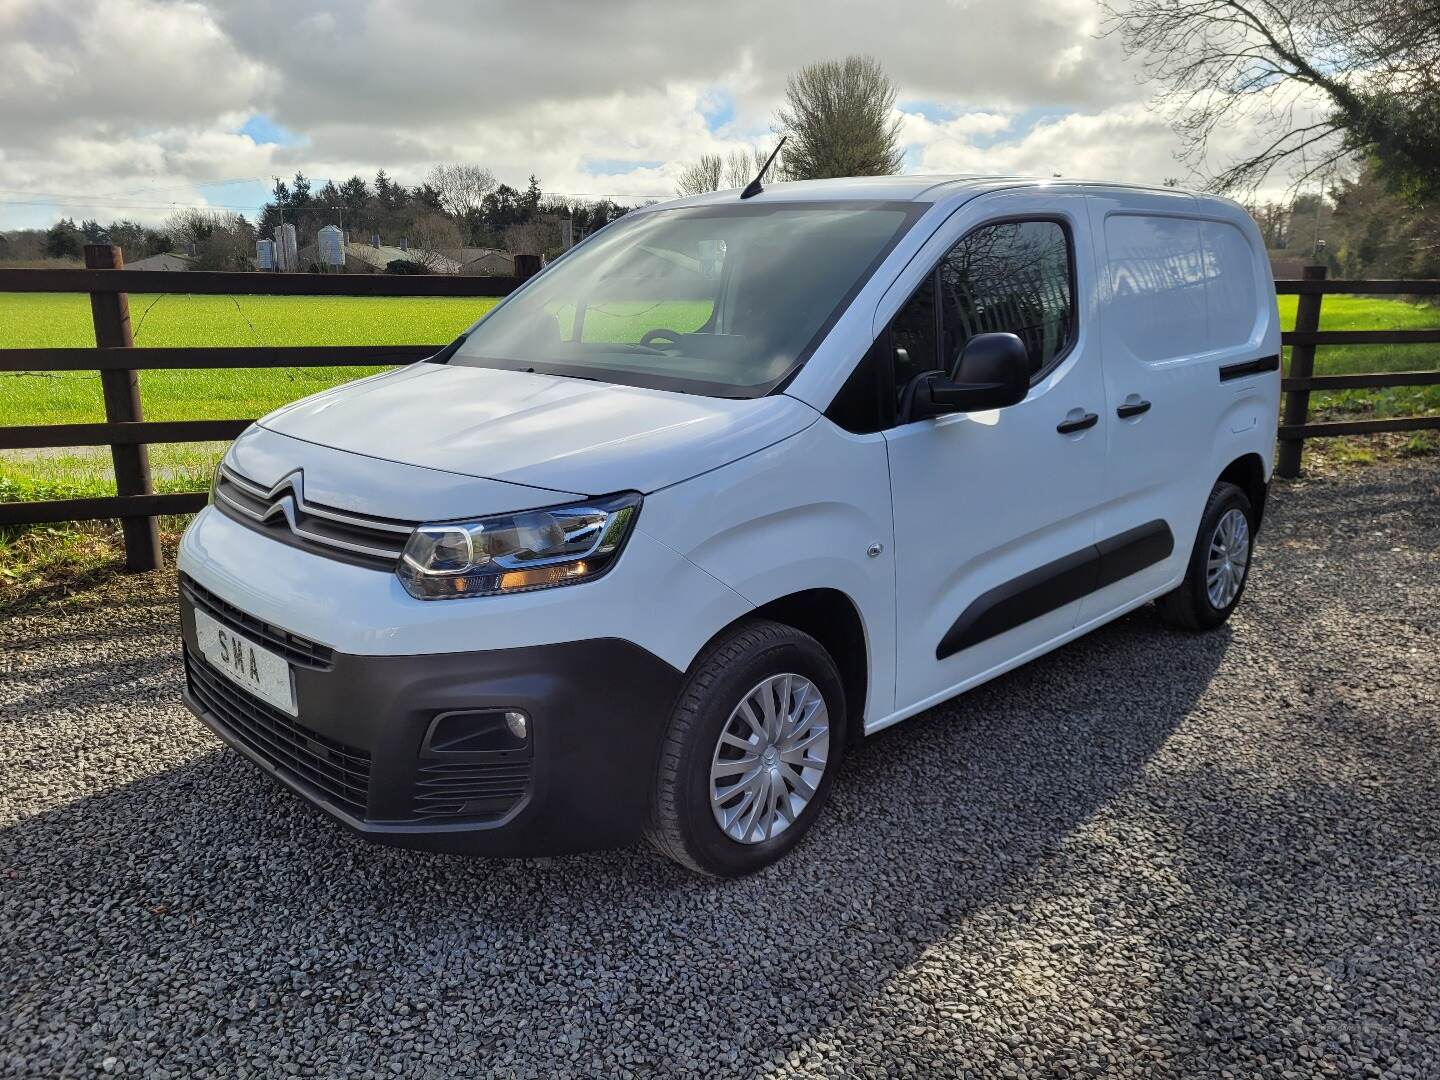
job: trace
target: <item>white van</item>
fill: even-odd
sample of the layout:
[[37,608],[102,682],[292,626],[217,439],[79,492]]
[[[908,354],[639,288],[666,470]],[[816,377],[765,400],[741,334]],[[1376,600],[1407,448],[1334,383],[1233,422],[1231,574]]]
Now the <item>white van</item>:
[[1059,180],[886,177],[772,185],[749,199],[728,191],[635,210],[550,265],[433,359],[322,393],[269,414],[234,442],[179,552],[188,705],[228,743],[360,834],[395,844],[494,855],[561,853],[648,839],[687,867],[721,876],[750,872],[784,855],[816,820],[846,747],[1154,600],[1171,623],[1201,631],[1222,624],[1240,599],[1266,495],[1278,410],[1280,331],[1265,251],[1253,221],[1233,202],[1181,192]]

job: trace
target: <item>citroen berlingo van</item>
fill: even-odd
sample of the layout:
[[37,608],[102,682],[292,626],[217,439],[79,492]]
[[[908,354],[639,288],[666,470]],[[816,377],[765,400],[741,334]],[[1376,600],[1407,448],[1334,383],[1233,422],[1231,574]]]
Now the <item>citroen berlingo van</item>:
[[628,213],[529,280],[436,357],[292,403],[261,419],[230,447],[179,552],[187,705],[227,743],[356,832],[392,844],[501,856],[555,854],[648,840],[699,872],[735,876],[765,866],[791,849],[820,816],[846,748],[1153,600],[1170,623],[1200,632],[1225,622],[1242,596],[1268,489],[1279,393],[1280,330],[1265,251],[1253,222],[1234,202],[1172,190],[1025,178],[881,178],[778,184],[679,200]]

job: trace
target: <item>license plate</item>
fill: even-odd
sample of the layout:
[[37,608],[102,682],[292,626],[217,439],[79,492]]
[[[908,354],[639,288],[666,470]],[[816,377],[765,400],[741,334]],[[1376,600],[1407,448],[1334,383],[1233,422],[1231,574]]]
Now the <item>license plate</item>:
[[294,716],[297,712],[290,666],[284,658],[232,630],[197,608],[194,613],[197,640],[201,653],[209,663],[234,683],[269,704]]

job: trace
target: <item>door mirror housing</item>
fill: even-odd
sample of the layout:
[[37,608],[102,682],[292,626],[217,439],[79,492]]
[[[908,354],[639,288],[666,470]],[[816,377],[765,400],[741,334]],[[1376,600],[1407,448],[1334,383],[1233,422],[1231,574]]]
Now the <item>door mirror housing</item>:
[[1030,367],[1028,353],[1022,341],[1012,333],[984,333],[971,338],[962,349],[952,378],[939,371],[926,372],[916,376],[905,389],[902,401],[902,419],[911,421],[952,412],[975,412],[1006,407],[1021,402],[1028,393]]

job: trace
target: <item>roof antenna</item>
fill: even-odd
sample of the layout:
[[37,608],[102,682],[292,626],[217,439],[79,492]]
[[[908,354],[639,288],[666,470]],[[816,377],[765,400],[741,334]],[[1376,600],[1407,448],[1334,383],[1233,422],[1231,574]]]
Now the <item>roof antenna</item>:
[[756,176],[741,193],[740,199],[747,199],[763,192],[762,181],[765,174],[778,155],[788,137],[786,135],[781,137],[774,150],[761,168]]

